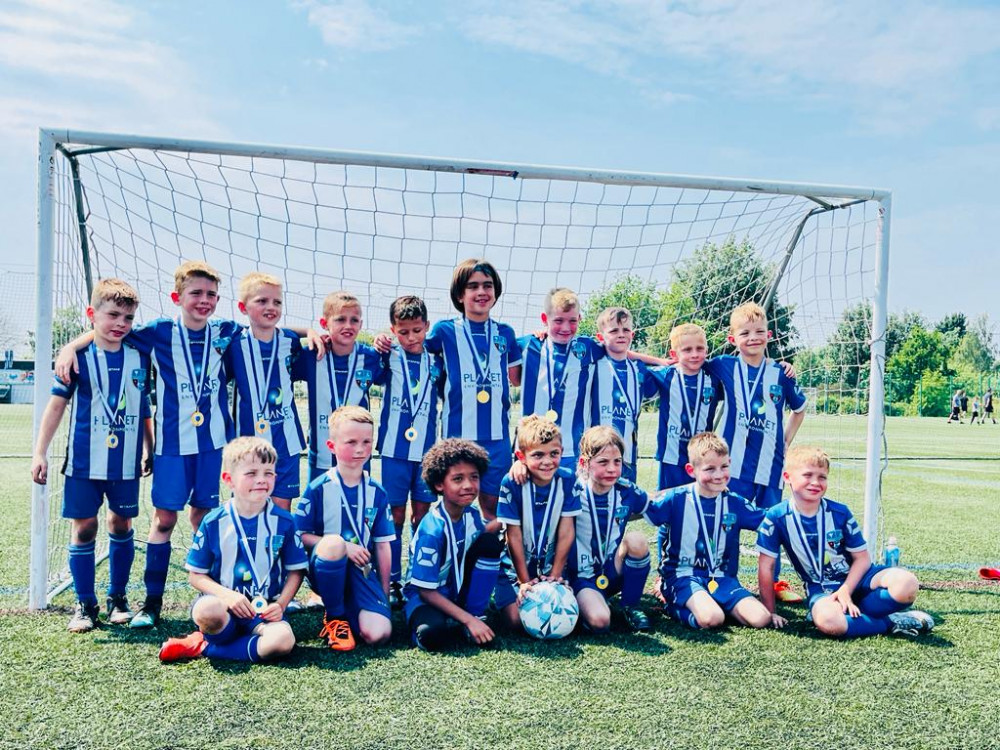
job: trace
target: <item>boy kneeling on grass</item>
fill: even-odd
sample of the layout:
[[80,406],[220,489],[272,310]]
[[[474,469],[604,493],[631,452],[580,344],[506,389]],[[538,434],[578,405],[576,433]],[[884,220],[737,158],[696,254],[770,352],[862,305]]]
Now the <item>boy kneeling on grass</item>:
[[222,458],[222,480],[232,491],[231,499],[205,517],[191,545],[186,564],[191,585],[202,594],[192,606],[192,618],[199,629],[185,638],[170,638],[160,647],[159,658],[164,662],[203,657],[252,662],[279,658],[290,653],[296,642],[291,628],[284,620],[284,612],[300,586],[309,562],[290,515],[269,499],[275,485],[277,453],[267,441],[256,437],[239,437],[225,447]]

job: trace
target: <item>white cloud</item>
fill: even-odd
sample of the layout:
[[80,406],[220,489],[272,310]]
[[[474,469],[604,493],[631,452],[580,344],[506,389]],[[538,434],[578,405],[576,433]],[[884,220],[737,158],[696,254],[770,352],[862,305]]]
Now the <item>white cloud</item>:
[[397,22],[390,18],[388,11],[365,0],[299,0],[293,6],[306,9],[308,22],[319,30],[324,42],[331,47],[364,51],[383,51],[402,46],[421,33],[420,27]]

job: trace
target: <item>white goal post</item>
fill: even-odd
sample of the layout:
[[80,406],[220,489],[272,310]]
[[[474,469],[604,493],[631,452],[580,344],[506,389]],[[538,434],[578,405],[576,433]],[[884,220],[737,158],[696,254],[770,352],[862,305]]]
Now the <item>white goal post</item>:
[[[278,274],[286,284],[286,319],[297,324],[314,320],[323,294],[341,287],[357,293],[365,308],[367,329],[383,329],[387,301],[410,290],[425,297],[433,320],[451,314],[447,283],[456,260],[485,256],[499,268],[505,287],[496,314],[521,334],[533,329],[545,293],[556,284],[577,289],[583,303],[626,273],[666,289],[674,271],[700,250],[733,240],[753,247],[772,276],[760,301],[766,308],[779,301],[793,311],[800,346],[819,346],[830,339],[845,308],[859,303],[871,306],[871,323],[864,361],[850,362],[858,400],[877,407],[884,402],[885,336],[891,194],[888,190],[817,184],[541,166],[293,147],[42,129],[39,136],[34,426],[35,435],[50,391],[53,354],[65,342],[52,337],[65,310],[85,309],[93,279],[118,275],[138,287],[142,299],[139,321],[169,313],[163,306],[173,268],[181,258],[208,260],[224,274],[223,297],[231,301],[240,275],[255,268]],[[45,608],[63,576],[52,532],[59,524],[58,444],[53,446],[49,486],[32,485],[29,608]],[[856,496],[864,505],[864,532],[873,553],[879,544],[880,483],[883,466],[884,409],[867,408],[863,471]],[[830,441],[849,440],[840,423],[830,429]]]

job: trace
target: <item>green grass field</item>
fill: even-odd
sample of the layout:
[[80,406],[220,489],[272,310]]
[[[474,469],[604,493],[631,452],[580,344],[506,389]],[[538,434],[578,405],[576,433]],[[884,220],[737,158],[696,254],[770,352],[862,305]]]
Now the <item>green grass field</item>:
[[[163,667],[155,657],[161,639],[190,631],[180,552],[175,549],[171,606],[159,634],[108,628],[77,637],[64,631],[72,594],[60,595],[54,608],[42,614],[25,614],[29,507],[26,458],[0,458],[0,498],[10,510],[0,521],[0,645],[0,747],[455,748],[494,746],[541,748],[749,747],[802,748],[992,748],[1000,746],[1000,585],[976,581],[974,567],[1000,561],[1000,459],[1000,440],[1000,426],[945,425],[943,420],[893,418],[887,427],[890,462],[883,478],[883,528],[899,537],[905,563],[913,566],[926,586],[918,603],[940,622],[933,635],[914,641],[882,637],[849,643],[818,639],[804,622],[802,608],[784,609],[793,622],[786,631],[753,632],[733,627],[714,633],[695,633],[662,617],[650,597],[645,598],[655,626],[649,635],[578,636],[549,645],[514,636],[501,637],[495,648],[428,656],[408,646],[401,619],[391,646],[335,656],[314,639],[320,625],[317,613],[294,614],[290,620],[301,644],[284,664],[249,666],[202,661]],[[799,439],[835,434],[836,458],[829,495],[847,500],[860,516],[865,420],[808,418]],[[28,410],[0,411],[0,426],[21,425],[2,453],[28,453]],[[639,483],[653,487],[653,466],[646,462]],[[655,430],[643,430],[648,454]],[[141,551],[132,578],[141,582]],[[751,558],[744,582],[754,582]]]

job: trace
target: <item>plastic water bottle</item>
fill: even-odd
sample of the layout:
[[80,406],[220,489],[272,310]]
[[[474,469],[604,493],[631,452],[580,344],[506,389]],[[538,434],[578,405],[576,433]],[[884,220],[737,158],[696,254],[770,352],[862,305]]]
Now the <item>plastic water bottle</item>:
[[889,567],[895,567],[899,566],[900,560],[900,549],[898,546],[896,536],[889,536],[885,548],[885,565]]

